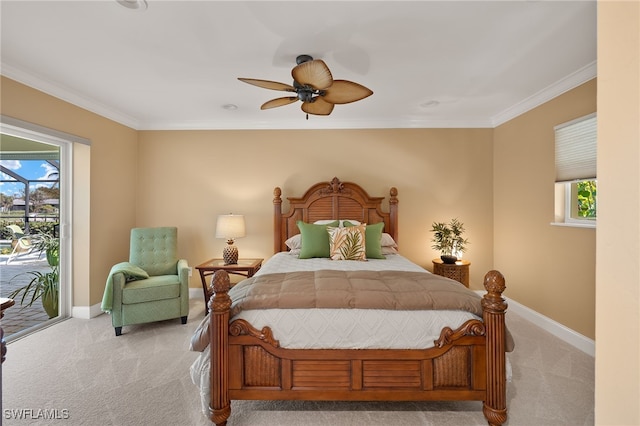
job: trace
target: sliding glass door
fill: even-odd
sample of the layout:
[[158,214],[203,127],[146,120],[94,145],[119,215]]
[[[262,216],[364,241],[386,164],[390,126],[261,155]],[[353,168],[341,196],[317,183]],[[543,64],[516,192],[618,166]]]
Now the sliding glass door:
[[71,222],[71,163],[73,143],[57,136],[3,123],[0,134],[0,297],[14,299],[16,305],[4,312],[3,329],[8,340],[34,331],[55,321],[69,316],[71,307],[71,248],[69,231]]

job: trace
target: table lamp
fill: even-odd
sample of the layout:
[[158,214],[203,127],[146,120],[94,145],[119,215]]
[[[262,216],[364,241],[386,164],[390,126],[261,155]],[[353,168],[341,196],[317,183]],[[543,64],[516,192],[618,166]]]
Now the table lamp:
[[239,215],[230,214],[226,215],[220,215],[217,217],[216,232],[216,238],[223,238],[227,239],[227,245],[223,251],[223,257],[225,264],[237,264],[238,260],[238,251],[237,247],[233,245],[234,239],[238,238],[245,237],[245,226],[244,215]]

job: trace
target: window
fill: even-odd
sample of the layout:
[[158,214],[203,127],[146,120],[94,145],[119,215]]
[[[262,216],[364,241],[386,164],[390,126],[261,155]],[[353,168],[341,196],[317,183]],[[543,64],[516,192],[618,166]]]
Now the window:
[[597,170],[596,159],[597,137],[597,121],[595,113],[555,127],[555,153],[556,173],[555,196],[555,224],[571,226],[583,226],[594,227],[597,219]]

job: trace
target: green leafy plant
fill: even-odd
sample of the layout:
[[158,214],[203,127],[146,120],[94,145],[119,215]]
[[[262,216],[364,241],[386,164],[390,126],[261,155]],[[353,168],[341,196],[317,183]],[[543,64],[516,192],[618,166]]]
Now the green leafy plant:
[[39,298],[44,308],[50,319],[58,316],[59,309],[58,305],[59,297],[59,239],[48,234],[39,234],[33,241],[35,248],[41,252],[45,252],[47,260],[51,270],[47,272],[35,271],[30,271],[14,276],[12,280],[19,276],[28,275],[32,277],[28,284],[17,289],[12,292],[9,297],[16,300],[21,294],[20,305],[32,306]]
[[456,218],[454,218],[449,223],[439,222],[433,222],[431,231],[434,233],[432,240],[432,248],[440,252],[444,256],[452,256],[457,257],[457,253],[462,253],[466,251],[466,247],[469,243],[467,239],[463,237],[464,231],[465,231],[463,223]]
[[26,299],[26,306],[31,306],[40,298],[43,307],[50,318],[55,318],[58,314],[59,284],[59,271],[57,265],[50,272],[30,271],[23,274],[32,276],[31,281],[26,285],[16,290],[9,295],[10,298],[15,299],[21,294],[20,304],[24,305]]
[[59,257],[60,243],[58,238],[46,233],[41,233],[36,236],[33,241],[33,245],[35,249],[39,251],[40,253],[45,252],[48,263],[51,267],[55,267],[59,266]]
[[595,180],[589,180],[587,181],[582,181],[577,183],[578,216],[584,218],[596,218],[597,214],[597,185]]

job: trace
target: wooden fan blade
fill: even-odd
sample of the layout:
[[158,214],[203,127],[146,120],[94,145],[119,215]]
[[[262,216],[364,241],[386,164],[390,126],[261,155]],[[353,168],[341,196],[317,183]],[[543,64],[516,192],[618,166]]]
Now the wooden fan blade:
[[368,88],[357,83],[345,80],[334,80],[333,85],[325,90],[324,98],[327,102],[335,104],[345,104],[361,100],[373,94],[373,92]]
[[313,102],[304,102],[301,107],[303,111],[309,114],[320,115],[328,115],[333,111],[334,105],[325,101],[324,101],[322,97],[316,97]]
[[295,92],[295,88],[293,86],[283,83],[265,80],[254,79],[244,78],[238,78],[240,81],[263,88],[274,90],[286,91]]
[[273,99],[264,103],[261,107],[262,110],[278,107],[290,104],[298,100],[298,98],[296,97],[283,97],[279,98]]
[[292,78],[298,83],[302,85],[307,85],[319,90],[323,90],[329,87],[333,84],[333,79],[330,71],[326,64],[321,60],[312,60],[298,65],[292,69]]

